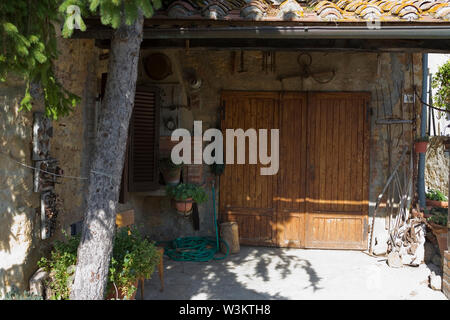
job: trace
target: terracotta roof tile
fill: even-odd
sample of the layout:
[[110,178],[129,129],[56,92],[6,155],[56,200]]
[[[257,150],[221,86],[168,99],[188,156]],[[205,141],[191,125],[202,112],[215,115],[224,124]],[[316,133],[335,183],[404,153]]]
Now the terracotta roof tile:
[[233,0],[176,0],[157,14],[158,18],[226,20],[277,21],[287,20],[296,21],[363,21],[373,20],[390,21],[418,21],[422,20],[438,22],[450,22],[450,0],[326,0],[321,1],[315,0]]

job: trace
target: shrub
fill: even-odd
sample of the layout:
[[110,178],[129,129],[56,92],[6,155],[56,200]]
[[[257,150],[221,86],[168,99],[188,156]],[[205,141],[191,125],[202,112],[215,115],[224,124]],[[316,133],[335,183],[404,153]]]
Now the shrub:
[[[128,300],[137,289],[134,285],[136,280],[141,277],[148,279],[154,271],[155,267],[158,263],[160,258],[160,253],[157,249],[154,244],[141,236],[136,227],[130,228],[122,228],[117,231],[113,246],[113,252],[109,268],[108,283],[107,287],[109,291],[116,287]],[[49,259],[43,257],[38,263],[39,267],[44,268],[51,276],[47,285],[51,290],[52,294],[51,299],[69,299],[70,291],[70,280],[73,275],[74,270],[70,267],[76,264],[77,254],[77,249],[80,242],[80,236],[70,237],[66,236],[66,242],[55,241],[54,248]]]
[[450,60],[440,67],[438,71],[434,76],[432,80],[432,87],[438,91],[434,97],[434,105],[441,109],[445,109],[450,111],[450,85],[449,87],[450,79]]
[[58,300],[69,299],[70,289],[68,285],[69,279],[73,272],[70,272],[69,267],[70,267],[76,264],[77,254],[77,249],[80,242],[80,236],[69,237],[65,234],[67,242],[56,240],[52,251],[50,259],[44,257],[39,260],[38,265],[50,274],[50,278],[47,283],[47,285],[52,291],[51,299]]
[[120,289],[126,298],[130,298],[137,289],[134,285],[136,280],[140,278],[149,279],[153,273],[160,259],[160,253],[153,243],[142,237],[136,227],[130,228],[122,228],[118,230],[115,238],[112,257],[109,272],[109,279],[108,290],[112,289],[116,290]]

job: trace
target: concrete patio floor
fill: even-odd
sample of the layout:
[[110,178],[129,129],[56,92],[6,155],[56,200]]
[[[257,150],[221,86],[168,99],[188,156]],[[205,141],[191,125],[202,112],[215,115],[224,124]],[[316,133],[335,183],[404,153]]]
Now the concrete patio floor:
[[[164,275],[165,289],[161,293],[157,270],[151,279],[145,281],[145,290],[144,299],[149,300],[167,299],[172,300],[182,299],[191,300],[216,299],[246,300],[257,299],[440,299],[446,299],[442,292],[433,290],[427,285],[430,268],[424,264],[418,267],[406,267],[395,269],[388,267],[384,257],[375,258],[358,251],[318,250],[290,249],[255,247],[241,247],[240,253],[231,255],[225,259],[208,262],[175,262],[164,256]],[[136,299],[141,298],[139,290]]]

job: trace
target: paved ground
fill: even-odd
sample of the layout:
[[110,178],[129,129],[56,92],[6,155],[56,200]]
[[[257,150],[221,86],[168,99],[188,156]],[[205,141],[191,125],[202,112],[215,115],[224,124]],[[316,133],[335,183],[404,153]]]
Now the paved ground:
[[[424,264],[419,267],[405,267],[398,269],[389,268],[384,258],[373,258],[362,252],[352,251],[288,249],[253,247],[241,247],[241,252],[230,256],[226,259],[203,263],[187,262],[176,262],[164,257],[165,271],[165,292],[159,292],[160,285],[157,271],[152,279],[145,281],[145,299],[153,300],[162,299],[234,299],[238,300],[259,299],[446,299],[442,292],[432,290],[427,284],[430,269]],[[140,299],[139,292],[136,299]]]

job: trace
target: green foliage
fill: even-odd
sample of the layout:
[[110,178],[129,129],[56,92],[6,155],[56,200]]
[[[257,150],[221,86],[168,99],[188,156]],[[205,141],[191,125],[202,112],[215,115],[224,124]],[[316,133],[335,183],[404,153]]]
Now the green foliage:
[[[136,279],[141,278],[149,279],[159,261],[161,255],[153,243],[142,237],[136,227],[132,228],[123,228],[119,229],[116,235],[113,246],[113,253],[109,269],[109,278],[108,288],[111,289],[115,286],[128,298],[132,295],[137,288],[134,285]],[[51,288],[52,294],[51,299],[59,300],[64,299],[69,299],[70,293],[69,285],[73,276],[74,270],[73,266],[76,265],[77,257],[77,251],[80,241],[80,236],[66,237],[66,241],[55,241],[53,250],[49,259],[44,257],[38,262],[38,266],[50,273],[50,279],[46,286]]]
[[[153,14],[155,9],[159,9],[161,6],[161,0],[63,0],[61,5],[59,8],[59,12],[65,17],[65,21],[62,33],[64,37],[70,37],[73,32],[73,23],[75,18],[80,27],[80,30],[84,31],[85,25],[82,19],[82,16],[89,16],[89,14],[99,15],[102,23],[115,29],[119,27],[121,23],[121,13],[123,8],[124,16],[124,20],[127,25],[132,25],[137,18],[140,9],[145,17],[150,18]],[[73,15],[73,11],[68,10],[73,4],[80,8],[80,16]]]
[[142,11],[145,17],[151,17],[155,9],[160,8],[161,4],[160,0],[8,0],[0,0],[0,81],[5,82],[8,75],[13,74],[19,77],[25,81],[26,87],[21,104],[21,110],[31,110],[33,99],[31,92],[31,85],[35,83],[42,87],[46,112],[47,116],[54,119],[69,114],[81,100],[78,96],[65,89],[56,78],[54,71],[54,63],[58,57],[56,29],[63,21],[62,35],[70,38],[76,25],[81,31],[87,30],[83,18],[92,14],[99,15],[102,23],[117,29],[121,22],[121,11],[123,7],[125,21],[129,26],[135,21],[138,15],[138,10]]
[[38,266],[50,273],[50,279],[47,284],[51,289],[52,294],[51,299],[57,300],[68,299],[70,294],[70,290],[68,284],[69,277],[74,273],[70,271],[70,267],[76,264],[77,256],[77,249],[80,242],[80,236],[70,237],[66,236],[66,241],[55,241],[53,251],[52,249],[50,260],[44,257],[39,260]]
[[429,190],[426,194],[426,198],[431,200],[440,201],[448,201],[447,197],[440,191],[438,190]]
[[450,60],[440,67],[438,71],[434,76],[432,82],[432,87],[438,90],[436,94],[433,98],[434,105],[439,108],[444,109],[450,111]]
[[80,98],[64,89],[56,79],[54,72],[54,60],[58,57],[55,26],[59,24],[58,8],[60,0],[41,0],[37,1],[15,0],[1,0],[0,8],[0,81],[4,82],[10,73],[23,78],[27,86],[21,104],[21,109],[30,110],[32,106],[32,99],[30,88],[32,83],[39,83],[42,87],[47,116],[55,119],[59,116],[68,114],[76,105]]
[[153,273],[160,259],[160,254],[154,244],[141,236],[136,227],[130,228],[123,228],[119,229],[116,235],[109,272],[109,283],[108,287],[110,291],[115,286],[120,289],[126,298],[130,298],[137,288],[134,285],[135,281],[140,278],[149,279]]
[[15,287],[10,290],[12,291],[7,292],[4,298],[4,300],[43,300],[42,296],[36,295],[27,291],[25,291],[22,293]]
[[432,222],[442,226],[447,226],[448,214],[448,209],[440,208],[433,208],[431,212],[432,216],[430,216],[427,220],[430,222]]
[[176,200],[181,201],[191,198],[196,202],[200,204],[207,201],[207,197],[206,193],[204,189],[194,184],[188,184],[182,183],[175,186],[167,186],[167,194],[171,197]]

